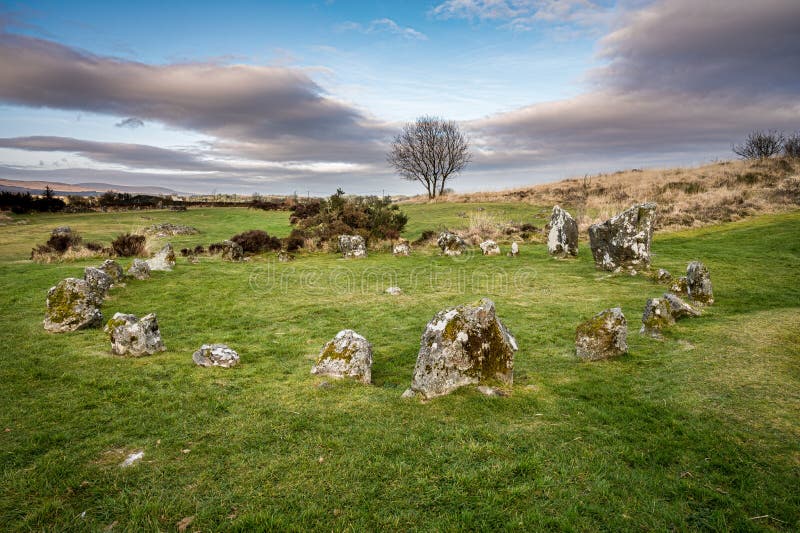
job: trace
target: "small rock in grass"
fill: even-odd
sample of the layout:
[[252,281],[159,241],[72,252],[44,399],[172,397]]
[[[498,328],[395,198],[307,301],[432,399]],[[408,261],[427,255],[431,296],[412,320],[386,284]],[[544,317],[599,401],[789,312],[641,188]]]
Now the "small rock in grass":
[[477,386],[477,391],[486,396],[493,397],[504,397],[508,394],[497,388],[484,385]]
[[89,286],[96,299],[97,305],[101,305],[113,283],[113,279],[101,269],[93,267],[86,267],[84,270],[84,279]]
[[132,277],[139,280],[145,280],[151,278],[151,270],[149,264],[145,261],[141,259],[135,258],[129,268],[127,274]]
[[511,245],[511,249],[509,253],[507,255],[510,257],[515,257],[519,255],[519,247],[517,243],[513,242]]
[[371,384],[371,370],[373,355],[372,345],[362,336],[352,330],[342,330],[322,348],[316,363],[311,369],[311,373],[315,375],[323,375],[338,378],[348,377],[356,379],[366,384]]
[[125,468],[130,466],[142,459],[144,455],[144,451],[137,451],[128,455],[124,461],[120,465],[120,467]]
[[657,281],[664,283],[668,283],[672,281],[672,277],[671,273],[667,270],[662,268],[659,268],[656,277]]
[[162,249],[151,258],[146,261],[151,271],[171,271],[175,265],[176,259],[173,248],[170,243],[166,243]]
[[487,255],[491,256],[496,255],[500,255],[501,251],[499,247],[495,241],[491,240],[483,241],[479,246],[482,251],[483,255]]
[[462,238],[448,231],[440,233],[437,243],[444,255],[451,256],[459,256],[466,250],[466,243]]
[[713,291],[709,271],[703,263],[698,261],[694,261],[688,264],[686,279],[688,295],[693,301],[708,305],[714,304]]
[[339,250],[344,258],[362,258],[367,257],[366,243],[363,237],[359,235],[340,235],[338,241]]
[[411,252],[411,249],[408,241],[404,239],[400,239],[393,247],[393,256],[409,256]]
[[117,283],[123,280],[124,274],[122,267],[115,261],[110,259],[106,259],[98,268],[104,272],[112,278],[113,283]]
[[627,325],[625,317],[620,308],[613,308],[604,310],[576,328],[576,353],[579,358],[589,361],[602,360],[618,356],[627,352]]
[[240,359],[238,353],[224,344],[204,344],[198,350],[194,352],[192,358],[196,365],[206,367],[216,367],[229,368],[238,364]]
[[388,287],[385,292],[390,295],[395,296],[401,295],[402,293],[402,289],[398,287]]

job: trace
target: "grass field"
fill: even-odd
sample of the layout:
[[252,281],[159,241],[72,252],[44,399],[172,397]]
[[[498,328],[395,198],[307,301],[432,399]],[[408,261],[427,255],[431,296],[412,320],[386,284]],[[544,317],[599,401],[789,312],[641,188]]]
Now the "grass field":
[[[25,216],[26,224],[0,226],[0,398],[0,525],[7,530],[175,530],[180,519],[194,517],[187,531],[320,530],[799,530],[800,518],[800,211],[656,236],[653,264],[679,274],[690,260],[704,260],[711,272],[717,303],[700,318],[680,322],[660,341],[637,335],[644,302],[664,290],[643,277],[615,276],[595,270],[585,242],[576,260],[550,260],[543,245],[523,245],[520,258],[470,256],[451,260],[424,249],[405,259],[377,253],[361,261],[344,261],[331,254],[301,253],[293,263],[277,263],[272,254],[234,265],[209,257],[194,265],[179,257],[176,270],[113,289],[102,312],[157,313],[167,352],[139,359],[114,357],[100,329],[57,335],[47,334],[42,327],[46,289],[96,261],[39,265],[26,260],[33,244],[45,242],[51,228],[67,223],[88,239],[109,242],[114,235],[158,222],[190,223],[203,233],[170,240],[176,247],[216,241],[255,227],[281,236],[290,232],[286,213],[237,209],[197,209],[181,212]],[[488,398],[469,388],[424,404],[399,398],[410,382],[422,331],[436,310],[489,296],[519,344],[512,395]],[[322,344],[347,327],[370,339],[375,351],[372,387],[341,381],[323,389],[309,371]],[[629,322],[629,354],[614,361],[586,364],[574,358],[574,329],[579,322],[610,306],[621,306]],[[407,236],[413,239],[425,229],[466,224],[459,213],[476,209],[480,204],[405,205],[410,217]],[[243,363],[230,370],[197,368],[190,354],[206,342],[225,342],[239,352]],[[542,208],[519,204],[485,204],[487,213],[542,226]],[[141,449],[145,457],[131,468],[118,467],[124,456]],[[405,294],[395,298],[382,293],[389,284],[403,287]]]

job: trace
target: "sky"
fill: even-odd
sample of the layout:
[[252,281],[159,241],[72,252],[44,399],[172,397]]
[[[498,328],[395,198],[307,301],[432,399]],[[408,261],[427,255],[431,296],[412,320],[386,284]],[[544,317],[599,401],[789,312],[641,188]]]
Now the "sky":
[[285,1],[50,1],[0,2],[0,178],[123,185],[155,185],[193,193],[330,194],[338,188],[356,194],[410,194],[422,192],[417,184],[399,179],[386,162],[387,149],[404,124],[426,115],[457,121],[470,139],[473,162],[447,185],[458,191],[499,189],[630,168],[684,166],[733,157],[730,146],[755,128],[800,131],[800,0],[573,0]]

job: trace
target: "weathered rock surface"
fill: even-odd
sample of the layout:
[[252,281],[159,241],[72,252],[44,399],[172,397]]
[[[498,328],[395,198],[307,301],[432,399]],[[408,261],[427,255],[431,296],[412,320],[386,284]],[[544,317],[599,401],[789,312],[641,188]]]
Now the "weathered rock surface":
[[110,259],[106,259],[98,268],[111,277],[113,283],[116,283],[122,281],[124,277],[124,272],[121,266],[115,261]]
[[519,255],[519,247],[517,243],[516,242],[512,242],[510,251],[507,256],[514,257],[515,257]]
[[634,206],[623,212],[600,224],[594,224],[589,229],[590,244],[596,266],[605,270],[613,271],[619,268],[645,268],[650,266],[650,253],[656,208],[654,202]]
[[340,235],[338,239],[338,248],[344,258],[363,258],[367,256],[366,244],[364,238],[359,235]]
[[51,232],[51,236],[69,236],[73,234],[72,229],[68,226],[61,226],[54,228]]
[[670,289],[671,292],[680,295],[688,295],[688,288],[687,279],[685,276],[681,276],[680,278],[674,279]]
[[674,324],[677,320],[688,317],[695,317],[700,315],[700,312],[672,293],[665,293],[662,297],[648,299],[645,306],[642,319],[642,325],[640,329],[640,334],[647,335],[657,338],[661,337],[662,330]]
[[613,308],[604,310],[576,328],[576,353],[579,358],[590,361],[606,359],[627,353],[627,323],[625,317],[620,308]]
[[128,270],[127,274],[132,277],[139,280],[145,280],[151,278],[151,270],[149,264],[144,260],[136,258],[132,263]]
[[670,312],[676,320],[688,317],[697,317],[701,315],[701,312],[690,305],[674,294],[670,293],[664,293],[663,298],[668,304]]
[[278,254],[278,258],[279,262],[290,262],[294,260],[295,260],[295,256],[292,254],[288,252],[284,251],[280,251]]
[[230,240],[225,240],[220,243],[221,247],[221,254],[222,260],[233,262],[243,261],[244,253],[242,246],[235,242]]
[[162,247],[162,249],[151,258],[147,260],[149,266],[151,271],[171,271],[175,265],[176,257],[173,248],[169,242]]
[[513,381],[514,354],[518,349],[516,340],[497,317],[494,304],[491,300],[485,298],[476,304],[460,306],[438,312],[427,325],[422,337],[410,389],[403,397],[418,395],[426,399],[448,394],[464,385],[497,382],[510,385]]
[[89,284],[84,280],[73,278],[66,278],[53,287],[49,289],[46,301],[47,308],[43,325],[45,330],[54,333],[68,332],[100,325],[102,321],[102,314],[98,306],[97,298]]
[[104,271],[98,268],[92,267],[86,267],[84,271],[84,278],[95,298],[97,305],[101,304],[113,284],[113,279]]
[[491,240],[486,240],[479,245],[482,251],[483,255],[500,255],[501,251],[499,247],[495,241]]
[[670,283],[672,280],[672,275],[667,269],[659,268],[656,277],[657,281],[664,283]]
[[388,287],[385,292],[390,295],[395,296],[400,295],[402,294],[402,290],[400,287],[392,286],[393,287]]
[[550,229],[548,235],[548,254],[558,257],[576,256],[578,252],[578,224],[570,214],[559,206],[554,206],[549,223]]
[[709,272],[705,265],[702,262],[694,261],[688,264],[686,279],[687,287],[687,291],[689,298],[696,302],[710,305],[714,302],[712,285]]
[[192,358],[195,364],[205,367],[218,367],[229,368],[239,363],[240,358],[237,352],[224,344],[203,344],[198,350],[194,352]]
[[144,229],[144,234],[157,237],[165,237],[179,235],[189,235],[198,234],[199,232],[196,228],[188,226],[169,223],[160,223],[158,224],[154,224]]
[[112,354],[121,355],[129,355],[135,357],[154,354],[166,349],[162,341],[155,312],[138,319],[134,314],[115,313],[105,326],[104,330],[110,337]]
[[408,241],[403,239],[397,242],[393,247],[393,255],[398,256],[409,256],[411,252],[411,249]]
[[437,240],[437,244],[445,255],[450,256],[458,256],[462,254],[466,248],[466,242],[460,237],[450,232],[445,231],[440,234]]
[[311,370],[311,374],[318,375],[324,375],[339,378],[347,377],[356,379],[367,384],[371,383],[371,370],[373,355],[372,345],[362,336],[352,330],[341,330],[337,335],[322,348],[316,363]]

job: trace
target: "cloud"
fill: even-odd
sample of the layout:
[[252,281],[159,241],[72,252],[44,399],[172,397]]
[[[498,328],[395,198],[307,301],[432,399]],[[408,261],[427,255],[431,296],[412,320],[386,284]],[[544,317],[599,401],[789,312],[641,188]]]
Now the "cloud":
[[606,20],[611,11],[590,0],[448,0],[436,6],[430,12],[431,16],[441,19],[459,19],[503,22],[502,27],[519,31],[529,30],[538,24],[547,23],[567,23],[583,26],[590,26]]
[[135,129],[144,126],[144,122],[140,119],[133,117],[129,117],[114,125],[117,127],[124,128],[128,128]]
[[382,33],[388,33],[395,34],[410,40],[427,40],[428,38],[425,34],[410,27],[402,27],[393,20],[388,18],[374,19],[366,26],[352,21],[339,25],[339,30],[350,31],[356,31],[367,34]]

